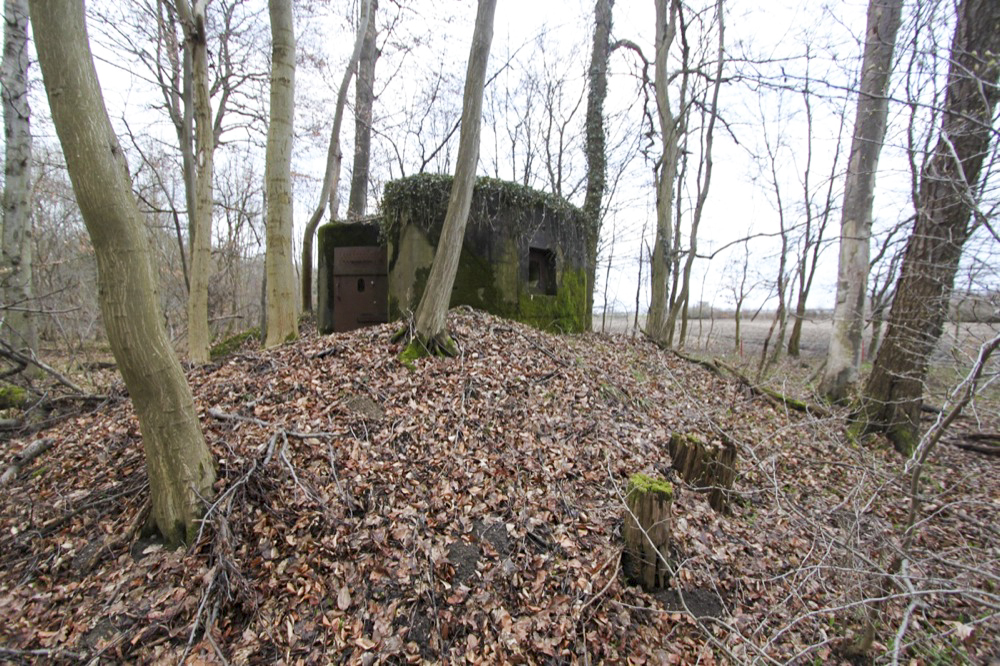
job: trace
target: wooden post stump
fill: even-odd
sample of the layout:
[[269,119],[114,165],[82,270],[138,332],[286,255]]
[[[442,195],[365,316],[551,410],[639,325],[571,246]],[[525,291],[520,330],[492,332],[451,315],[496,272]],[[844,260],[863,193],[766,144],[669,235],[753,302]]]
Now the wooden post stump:
[[729,440],[717,440],[707,443],[694,434],[678,434],[674,433],[669,442],[669,449],[672,459],[672,466],[685,481],[708,493],[708,500],[711,507],[722,514],[728,510],[728,505],[736,473],[736,446]]
[[668,562],[671,525],[670,514],[673,492],[672,485],[666,481],[651,478],[641,474],[634,474],[629,480],[626,498],[627,510],[624,527],[625,553],[623,568],[626,576],[631,582],[639,584],[649,592],[666,588],[670,577]]

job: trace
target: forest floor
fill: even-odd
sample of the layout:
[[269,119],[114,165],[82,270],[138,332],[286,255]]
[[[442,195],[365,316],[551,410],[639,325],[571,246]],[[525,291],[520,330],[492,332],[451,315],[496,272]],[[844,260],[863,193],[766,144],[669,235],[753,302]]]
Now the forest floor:
[[[454,311],[448,320],[462,353],[455,359],[420,359],[410,369],[400,363],[392,324],[329,336],[311,335],[266,353],[248,345],[217,363],[188,371],[205,434],[217,460],[219,481],[198,539],[187,550],[168,550],[138,533],[149,504],[139,428],[120,382],[110,386],[106,402],[44,431],[2,444],[0,472],[28,442],[50,437],[53,448],[26,466],[4,487],[0,515],[0,660],[29,663],[622,663],[822,663],[993,664],[1000,656],[1000,458],[942,442],[921,478],[919,520],[904,554],[909,480],[900,457],[882,438],[849,441],[841,412],[822,417],[796,412],[642,339],[602,335],[556,336],[477,312]],[[620,567],[625,483],[637,471],[672,479],[672,590],[652,594],[626,582]],[[674,476],[666,441],[676,432],[732,441],[739,449],[739,467],[729,515],[713,512],[703,493]],[[875,640],[866,658],[848,657],[846,647],[868,619],[874,619]],[[964,431],[998,431],[996,414],[963,419]]]

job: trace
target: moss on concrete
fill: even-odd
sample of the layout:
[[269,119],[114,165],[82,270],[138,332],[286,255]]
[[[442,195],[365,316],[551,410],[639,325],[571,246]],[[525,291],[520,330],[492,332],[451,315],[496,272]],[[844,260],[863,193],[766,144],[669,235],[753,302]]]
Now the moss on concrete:
[[[586,249],[582,237],[580,211],[561,198],[514,183],[478,178],[449,306],[465,305],[556,332],[578,332],[590,329],[590,318],[587,313]],[[445,218],[452,181],[452,176],[422,174],[387,183],[382,203],[382,230],[388,246],[389,290],[389,319],[402,318],[417,308],[424,289]],[[528,284],[531,247],[555,253],[555,293],[545,294]]]
[[587,330],[588,320],[586,313],[586,292],[587,284],[585,270],[563,269],[556,296],[532,293],[524,287],[519,291],[518,304],[518,312],[512,317],[541,329],[557,332],[581,332]]

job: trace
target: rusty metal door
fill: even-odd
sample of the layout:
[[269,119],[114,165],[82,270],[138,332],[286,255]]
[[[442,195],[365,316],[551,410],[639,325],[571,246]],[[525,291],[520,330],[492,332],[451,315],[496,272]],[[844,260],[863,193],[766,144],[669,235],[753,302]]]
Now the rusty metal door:
[[334,248],[333,274],[334,282],[334,301],[333,310],[335,331],[347,331],[369,325],[386,322],[388,318],[388,284],[386,248],[377,246]]

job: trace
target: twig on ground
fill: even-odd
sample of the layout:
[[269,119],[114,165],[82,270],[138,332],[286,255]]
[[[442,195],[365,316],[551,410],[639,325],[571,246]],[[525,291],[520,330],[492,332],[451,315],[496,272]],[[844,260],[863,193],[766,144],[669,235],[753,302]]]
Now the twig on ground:
[[259,419],[230,413],[214,408],[210,408],[207,412],[208,415],[218,420],[244,422],[251,423],[266,428],[278,428],[285,436],[297,439],[320,438],[327,438],[336,436],[336,433],[328,432],[304,432],[286,429],[278,425]]
[[19,658],[24,659],[30,657],[45,657],[59,659],[72,659],[80,661],[84,660],[87,656],[82,653],[57,648],[49,649],[37,649],[23,650],[0,647],[0,657]]
[[55,438],[42,438],[30,443],[21,451],[14,456],[11,463],[0,477],[0,487],[4,486],[14,479],[23,467],[49,450],[55,443]]
[[32,364],[49,374],[59,382],[81,395],[87,395],[88,392],[61,373],[42,361],[33,356],[29,356],[15,350],[7,343],[0,340],[0,355],[18,363]]

